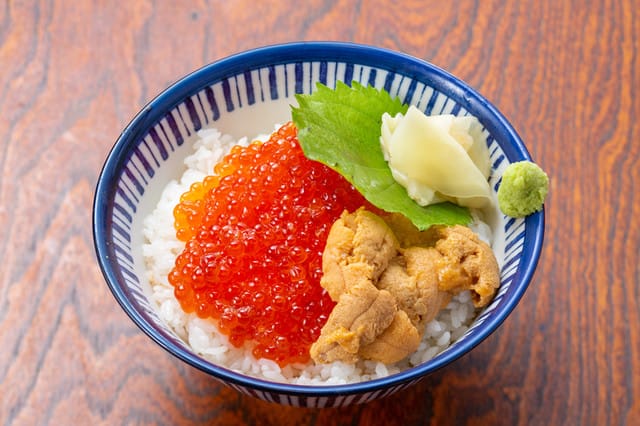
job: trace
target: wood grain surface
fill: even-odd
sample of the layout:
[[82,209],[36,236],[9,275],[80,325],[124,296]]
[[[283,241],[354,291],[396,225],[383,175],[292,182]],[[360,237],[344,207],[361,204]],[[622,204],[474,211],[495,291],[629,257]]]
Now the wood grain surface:
[[[500,0],[424,1],[382,1],[304,1],[206,0],[190,2],[151,0],[126,1],[0,0],[0,425],[150,424],[287,424],[640,425],[640,195],[640,3],[636,0]],[[537,272],[526,294],[504,325],[471,353],[406,390],[383,400],[341,409],[312,410],[278,406],[241,395],[167,354],[138,330],[119,307],[106,286],[95,260],[91,231],[91,206],[95,182],[107,153],[125,125],[144,104],[185,73],[235,52],[267,44],[301,40],[339,40],[360,42],[399,50],[436,64],[476,87],[506,115],[551,178],[545,243]]]

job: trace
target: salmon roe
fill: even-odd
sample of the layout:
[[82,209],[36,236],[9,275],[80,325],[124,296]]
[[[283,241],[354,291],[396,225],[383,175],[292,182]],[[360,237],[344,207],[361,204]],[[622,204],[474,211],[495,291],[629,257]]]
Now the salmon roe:
[[366,204],[365,198],[340,175],[323,164],[307,159],[299,146],[296,128],[292,123],[286,123],[265,142],[255,142],[247,147],[236,146],[214,169],[215,174],[196,184],[184,194],[174,211],[176,234],[186,244],[169,275],[169,282],[175,287],[175,295],[186,313],[195,312],[199,317],[215,319],[221,332],[227,335],[234,346],[239,347],[249,341],[254,343],[253,356],[274,360],[282,366],[291,363],[309,361],[309,347],[317,338],[335,304],[320,284],[322,272],[322,254],[330,227],[344,210],[352,211]]

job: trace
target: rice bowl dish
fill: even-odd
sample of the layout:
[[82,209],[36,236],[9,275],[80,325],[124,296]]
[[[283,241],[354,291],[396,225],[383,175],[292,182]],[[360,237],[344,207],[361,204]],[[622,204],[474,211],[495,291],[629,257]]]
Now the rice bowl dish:
[[171,354],[243,393],[268,401],[303,407],[326,407],[368,402],[403,389],[471,350],[499,326],[520,300],[534,272],[542,243],[545,213],[539,212],[523,219],[510,219],[496,212],[474,221],[474,231],[491,243],[500,267],[501,285],[490,304],[479,310],[472,305],[470,294],[461,293],[425,327],[424,337],[415,353],[398,363],[388,364],[366,361],[351,365],[336,363],[324,365],[294,364],[283,368],[274,361],[252,358],[250,347],[235,348],[209,321],[183,312],[166,277],[185,243],[176,239],[171,211],[190,184],[201,179],[233,145],[247,145],[255,135],[269,133],[274,123],[286,122],[296,93],[310,93],[316,81],[332,86],[339,81],[357,81],[381,88],[427,112],[479,117],[490,154],[492,172],[488,182],[495,196],[504,169],[509,163],[530,158],[522,142],[503,116],[475,91],[440,69],[403,54],[365,46],[337,43],[296,43],[247,51],[210,65],[184,78],[146,106],[124,131],[106,161],[98,183],[94,205],[94,237],[99,265],[116,300],[141,330]]

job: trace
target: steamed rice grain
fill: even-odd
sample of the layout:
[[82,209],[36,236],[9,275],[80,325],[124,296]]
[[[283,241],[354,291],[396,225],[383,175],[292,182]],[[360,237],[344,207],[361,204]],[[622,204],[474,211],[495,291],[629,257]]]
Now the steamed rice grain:
[[[434,320],[427,324],[423,339],[417,351],[401,362],[391,365],[368,361],[361,361],[354,365],[337,362],[316,366],[312,361],[306,364],[295,364],[280,368],[278,364],[270,360],[253,358],[250,345],[238,348],[229,343],[227,336],[219,332],[213,322],[184,312],[174,295],[174,290],[167,278],[174,265],[175,259],[184,248],[184,244],[175,237],[173,209],[179,202],[181,194],[187,191],[192,183],[203,180],[234,144],[246,146],[248,142],[246,137],[236,142],[228,135],[223,135],[214,128],[198,131],[198,139],[194,144],[194,153],[184,160],[185,171],[179,180],[171,181],[165,188],[155,209],[144,221],[144,238],[143,253],[152,290],[152,298],[156,305],[161,319],[200,356],[213,363],[240,373],[272,381],[304,385],[335,385],[359,382],[388,376],[430,360],[465,333],[476,314],[469,292],[462,293],[453,298],[450,304],[442,310]],[[476,218],[473,230],[488,243],[491,239],[491,229]]]

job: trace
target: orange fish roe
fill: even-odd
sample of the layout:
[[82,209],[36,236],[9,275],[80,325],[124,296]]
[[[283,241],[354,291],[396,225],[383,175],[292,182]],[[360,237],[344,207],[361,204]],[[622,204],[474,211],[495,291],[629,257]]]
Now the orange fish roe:
[[247,341],[256,342],[252,353],[258,358],[268,358],[282,365],[309,361],[309,348],[317,338],[335,304],[320,285],[322,254],[330,227],[344,209],[352,211],[367,204],[364,198],[340,175],[326,166],[305,157],[298,143],[296,127],[288,122],[263,143],[255,142],[245,148],[237,146],[215,167],[215,174],[185,193],[174,211],[177,234],[186,244],[169,276],[169,281],[175,288],[175,295],[186,313],[195,312],[200,318],[212,318],[218,321],[218,327],[237,348]]

